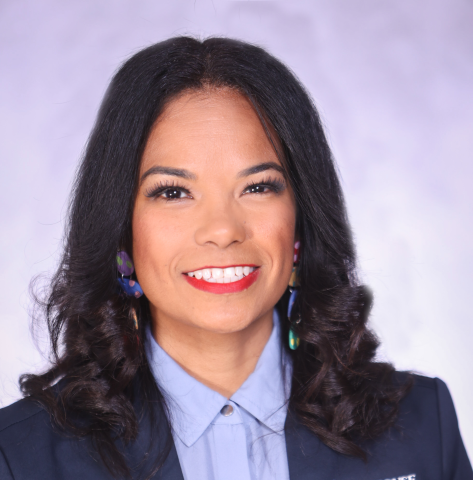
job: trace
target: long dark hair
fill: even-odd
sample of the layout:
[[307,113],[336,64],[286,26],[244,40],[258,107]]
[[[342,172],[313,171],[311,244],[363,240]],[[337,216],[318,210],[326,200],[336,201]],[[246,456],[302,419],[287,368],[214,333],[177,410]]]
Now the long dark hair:
[[[297,202],[297,233],[301,241],[300,292],[294,311],[301,314],[302,322],[296,326],[302,344],[292,355],[294,364],[290,410],[299,420],[333,450],[344,454],[365,457],[359,442],[377,436],[395,422],[399,402],[406,393],[406,387],[395,383],[392,365],[373,361],[378,342],[366,325],[372,301],[371,293],[357,281],[355,252],[339,180],[317,111],[307,92],[289,69],[261,48],[242,42],[224,38],[210,38],[202,41],[180,36],[151,46],[131,57],[114,76],[101,107],[73,188],[63,257],[43,305],[52,341],[53,367],[43,375],[25,375],[20,379],[23,392],[42,403],[59,426],[79,436],[90,435],[109,470],[118,476],[131,473],[115,439],[131,442],[138,435],[138,420],[133,398],[140,397],[146,411],[152,399],[163,402],[149,369],[143,347],[144,329],[150,318],[147,299],[125,299],[117,293],[115,256],[119,247],[131,247],[131,220],[141,156],[152,127],[166,103],[185,91],[202,89],[209,86],[235,89],[251,101],[269,135],[268,123],[280,141],[274,143],[283,162]],[[131,305],[138,310],[140,318],[138,340],[129,314]],[[287,299],[284,295],[277,305],[283,318]],[[287,332],[289,323],[283,319],[283,329]],[[59,387],[49,388],[62,377]]]

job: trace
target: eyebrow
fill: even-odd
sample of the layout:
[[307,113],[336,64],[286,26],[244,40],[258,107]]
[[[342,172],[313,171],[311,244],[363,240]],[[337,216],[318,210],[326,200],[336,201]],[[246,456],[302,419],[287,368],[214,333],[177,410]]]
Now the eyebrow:
[[[154,166],[147,170],[141,177],[140,182],[141,185],[148,176],[156,174],[160,174],[174,176],[190,180],[196,180],[197,176],[193,173],[185,169],[176,168],[160,166]],[[275,170],[284,175],[284,169],[278,164],[274,162],[265,162],[245,169],[238,174],[238,178],[242,178],[269,170]]]
[[255,174],[265,171],[270,170],[275,170],[280,173],[284,175],[284,170],[282,166],[274,162],[266,162],[248,168],[242,171],[238,174],[238,178],[246,177]]
[[196,180],[196,175],[188,170],[177,168],[168,167],[160,166],[154,166],[146,171],[141,177],[140,184],[150,175],[159,174],[174,176],[190,180]]

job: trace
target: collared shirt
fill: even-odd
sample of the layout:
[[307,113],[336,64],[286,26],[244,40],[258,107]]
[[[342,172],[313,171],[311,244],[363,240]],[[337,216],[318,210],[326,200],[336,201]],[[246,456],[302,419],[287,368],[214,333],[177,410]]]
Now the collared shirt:
[[173,436],[183,475],[185,480],[289,480],[289,474],[284,429],[287,412],[287,401],[289,397],[292,368],[289,357],[282,348],[278,315],[274,309],[273,320],[273,330],[253,372],[233,396],[228,399],[204,385],[184,371],[159,345],[148,330],[148,358],[155,378],[168,403]]

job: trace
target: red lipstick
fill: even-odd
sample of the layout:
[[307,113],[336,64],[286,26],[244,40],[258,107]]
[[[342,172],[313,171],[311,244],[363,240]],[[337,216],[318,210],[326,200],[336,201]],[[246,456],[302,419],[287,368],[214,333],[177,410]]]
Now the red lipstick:
[[201,279],[184,275],[189,284],[198,289],[204,291],[217,294],[236,293],[247,289],[256,281],[259,274],[259,269],[255,269],[254,271],[240,280],[230,283],[211,283]]

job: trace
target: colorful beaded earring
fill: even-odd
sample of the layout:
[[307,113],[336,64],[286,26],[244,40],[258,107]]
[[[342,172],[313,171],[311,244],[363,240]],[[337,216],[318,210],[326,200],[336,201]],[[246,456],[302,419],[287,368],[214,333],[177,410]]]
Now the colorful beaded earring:
[[[140,298],[143,294],[141,287],[137,281],[124,277],[131,277],[134,271],[134,266],[132,261],[128,254],[122,250],[117,252],[116,259],[118,272],[122,275],[117,280],[121,288],[126,295],[135,297],[136,298]],[[134,307],[130,307],[130,313],[135,329],[138,330],[138,319],[136,311]]]
[[134,266],[132,261],[128,254],[122,250],[117,252],[116,259],[118,271],[121,275],[117,280],[124,293],[128,295],[136,298],[140,298],[143,294],[143,290],[137,281],[124,277],[131,277],[134,271]]
[[[291,350],[296,350],[300,343],[300,339],[296,332],[293,329],[291,319],[291,315],[294,304],[298,294],[298,289],[297,289],[300,285],[298,274],[299,251],[300,247],[300,242],[296,241],[294,247],[294,263],[292,273],[289,282],[289,288],[290,294],[287,314],[289,322],[291,322],[291,326],[289,330],[289,346]],[[295,324],[299,324],[301,320],[301,316],[299,314],[294,321]]]

